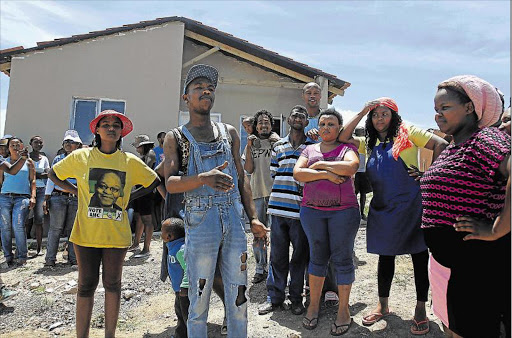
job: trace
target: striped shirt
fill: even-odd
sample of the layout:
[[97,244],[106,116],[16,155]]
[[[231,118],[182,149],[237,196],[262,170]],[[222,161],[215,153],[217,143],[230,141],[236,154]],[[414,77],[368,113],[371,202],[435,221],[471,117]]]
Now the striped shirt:
[[274,180],[268,206],[268,214],[283,217],[295,219],[300,219],[300,206],[302,199],[303,184],[297,181],[293,177],[293,169],[298,158],[307,145],[312,144],[307,141],[294,149],[289,140],[289,135],[275,143],[272,149],[270,169],[272,176]]
[[421,180],[422,201],[423,207],[422,228],[441,227],[450,227],[455,223],[458,216],[468,216],[489,221],[493,221],[499,214],[504,205],[507,179],[500,173],[499,168],[501,163],[511,151],[511,137],[496,128],[485,128],[476,132],[467,140],[460,145],[451,144],[444,150],[424,174]]

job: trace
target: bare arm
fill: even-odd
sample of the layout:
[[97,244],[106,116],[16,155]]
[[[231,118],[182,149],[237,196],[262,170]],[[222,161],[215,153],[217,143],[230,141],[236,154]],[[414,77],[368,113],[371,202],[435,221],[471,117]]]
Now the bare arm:
[[252,197],[252,193],[249,181],[245,174],[242,164],[239,150],[240,146],[240,140],[237,132],[235,128],[229,125],[228,126],[228,130],[231,136],[232,142],[232,151],[234,163],[237,171],[238,179],[238,185],[243,206],[250,220],[251,226],[251,231],[255,237],[260,238],[265,237],[269,229],[258,220],[256,211]]
[[179,171],[179,166],[178,143],[172,132],[168,132],[164,142],[164,173],[166,190],[170,193],[179,193],[193,190],[200,187],[205,184],[219,191],[227,191],[233,188],[232,177],[222,172],[228,163],[226,162],[222,165],[207,172],[194,175],[181,176],[177,175]]
[[338,141],[344,143],[349,143],[354,145],[359,148],[360,141],[352,137],[355,129],[364,116],[368,114],[380,101],[371,101],[366,103],[362,110],[349,121],[342,129],[338,137]]
[[244,169],[251,175],[254,171],[254,162],[251,149],[253,144],[253,142],[256,138],[256,136],[254,135],[250,135],[247,140],[248,140],[245,150],[245,158]]
[[130,195],[130,201],[131,201],[138,198],[148,194],[150,193],[156,188],[160,185],[161,180],[157,177],[150,186],[146,187],[140,187],[132,191]]
[[78,190],[76,186],[71,183],[67,180],[60,180],[55,173],[53,169],[54,168],[51,168],[48,174],[49,177],[51,181],[52,181],[58,186],[64,190],[69,192],[74,195],[78,195]]
[[434,161],[449,144],[447,141],[440,137],[434,134],[425,146],[425,148],[433,151],[433,156],[432,161]]
[[498,239],[511,232],[511,179],[510,175],[511,165],[511,159],[509,155],[507,157],[500,165],[499,170],[502,175],[507,178],[505,202],[503,209],[496,219],[493,224],[485,223],[471,217],[466,216],[458,217],[457,222],[453,225],[456,231],[463,232],[471,232],[463,238],[465,240],[469,240],[473,239],[490,241]]
[[344,178],[331,172],[324,170],[318,170],[312,169],[307,167],[307,163],[308,159],[304,156],[300,156],[296,163],[293,171],[293,175],[296,180],[302,182],[310,182],[325,179],[337,184],[343,183]]
[[29,208],[31,209],[35,206],[36,202],[36,175],[34,162],[32,160],[28,160],[29,176],[30,187],[31,193],[30,204]]
[[359,167],[359,157],[354,151],[350,150],[344,155],[343,161],[319,161],[310,166],[309,169],[322,170],[328,171],[335,174],[342,176],[353,176],[357,171]]

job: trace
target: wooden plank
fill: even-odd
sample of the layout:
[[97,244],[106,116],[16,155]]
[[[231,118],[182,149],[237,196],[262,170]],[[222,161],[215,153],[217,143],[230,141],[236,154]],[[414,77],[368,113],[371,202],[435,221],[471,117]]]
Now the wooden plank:
[[215,46],[207,51],[195,57],[188,61],[183,64],[182,68],[185,68],[191,65],[200,60],[205,58],[210,55],[216,52],[221,48],[217,46]]
[[0,64],[0,71],[3,72],[9,72],[11,68],[11,62],[8,62]]
[[268,87],[279,88],[298,89],[302,89],[305,83],[288,82],[256,80],[240,79],[229,78],[219,77],[219,83],[233,85],[244,85],[257,86]]
[[[212,46],[218,46],[222,50],[229,53],[247,60],[290,77],[306,83],[310,82],[314,82],[314,79],[299,73],[278,65],[245,52],[212,39],[199,34],[193,32],[189,30],[185,30],[185,36],[192,39],[206,44]],[[335,94],[344,96],[344,91],[340,89],[333,86],[329,86],[329,91]]]

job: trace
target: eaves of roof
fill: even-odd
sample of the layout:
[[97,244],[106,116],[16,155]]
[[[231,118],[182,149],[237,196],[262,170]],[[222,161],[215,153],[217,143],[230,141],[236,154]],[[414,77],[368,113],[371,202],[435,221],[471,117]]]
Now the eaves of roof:
[[139,29],[171,22],[181,22],[185,24],[185,29],[232,47],[295,72],[302,74],[311,78],[318,76],[322,76],[329,80],[330,85],[342,90],[344,90],[350,86],[349,82],[340,79],[333,75],[281,55],[217,29],[203,24],[200,22],[183,17],[173,16],[172,17],[158,18],[154,20],[142,21],[137,23],[124,25],[119,27],[108,28],[104,30],[91,32],[64,38],[60,38],[50,41],[37,42],[37,46],[29,48],[24,48],[20,46],[0,51],[0,62],[1,70],[5,72],[11,71],[5,64],[11,61],[11,57],[34,51],[42,50],[47,48],[59,46],[108,35]]

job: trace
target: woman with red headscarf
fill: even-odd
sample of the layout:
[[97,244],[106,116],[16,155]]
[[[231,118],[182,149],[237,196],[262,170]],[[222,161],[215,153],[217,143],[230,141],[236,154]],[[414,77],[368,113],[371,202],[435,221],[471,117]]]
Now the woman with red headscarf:
[[[378,272],[378,287],[379,303],[363,320],[363,325],[371,325],[391,313],[388,304],[389,294],[394,273],[396,255],[411,254],[413,263],[417,297],[417,301],[413,323],[410,330],[412,334],[424,334],[429,332],[429,322],[426,315],[425,304],[427,300],[429,286],[427,265],[428,261],[428,251],[420,228],[421,220],[421,197],[418,179],[421,174],[417,168],[418,148],[423,147],[434,151],[433,159],[449,144],[440,137],[416,127],[403,125],[396,102],[392,98],[383,97],[367,103],[360,113],[353,117],[339,135],[339,141],[353,144],[359,148],[359,152],[366,154],[368,158],[366,171],[373,190],[373,198],[370,204],[367,225],[367,252],[379,255]],[[354,129],[366,114],[366,137],[352,137]]]

